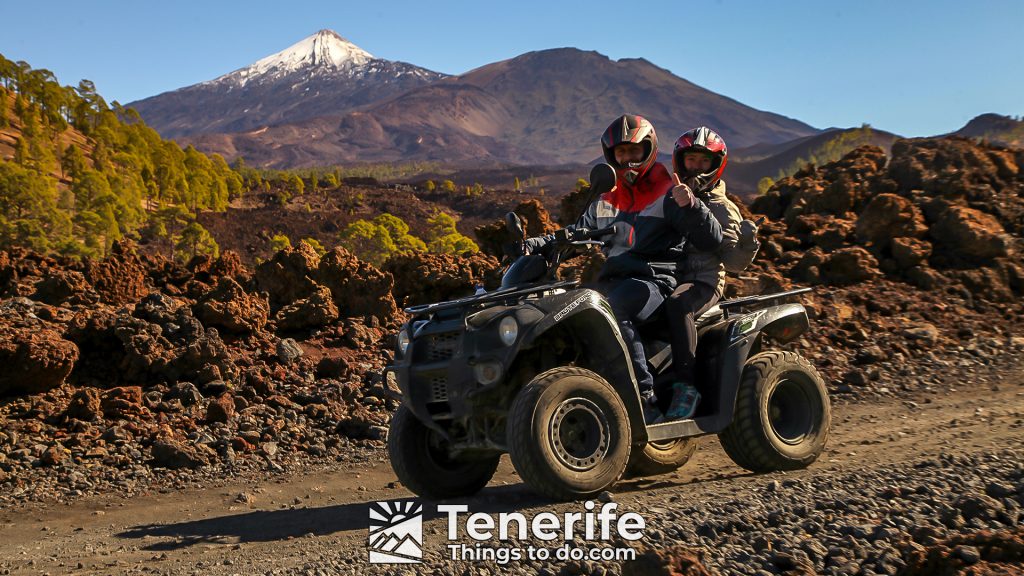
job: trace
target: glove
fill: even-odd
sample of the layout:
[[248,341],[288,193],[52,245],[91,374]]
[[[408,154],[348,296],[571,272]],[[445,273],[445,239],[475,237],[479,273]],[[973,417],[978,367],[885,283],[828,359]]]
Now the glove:
[[523,245],[524,254],[532,254],[537,253],[548,243],[544,237],[532,237],[524,240]]
[[758,229],[757,224],[750,220],[746,220],[741,221],[739,229],[739,245],[749,247],[759,246],[759,243],[756,237]]
[[723,247],[727,247],[736,246],[740,241],[739,235],[735,229],[731,228],[722,228],[722,238],[723,236],[722,245]]

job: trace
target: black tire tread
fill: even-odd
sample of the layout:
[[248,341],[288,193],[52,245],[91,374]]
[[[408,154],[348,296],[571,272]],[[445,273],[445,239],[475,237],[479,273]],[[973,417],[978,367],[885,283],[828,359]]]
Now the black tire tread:
[[440,500],[472,495],[480,491],[492,478],[498,466],[500,456],[495,456],[479,461],[478,466],[474,466],[470,474],[464,474],[460,483],[447,485],[429,472],[423,469],[419,460],[409,454],[413,442],[419,441],[431,431],[418,420],[412,412],[404,406],[400,406],[392,418],[388,435],[387,450],[391,465],[400,482],[413,493],[429,500]]
[[681,438],[682,448],[676,447],[671,461],[667,461],[664,457],[660,458],[654,457],[649,453],[650,444],[640,447],[635,445],[632,449],[629,462],[626,470],[625,477],[630,478],[653,476],[669,473],[674,471],[686,464],[693,455],[697,447],[696,438]]
[[[765,436],[759,413],[757,382],[773,371],[790,363],[817,380],[824,391],[824,385],[818,372],[805,358],[793,352],[785,351],[765,351],[748,360],[743,372],[737,396],[736,409],[732,422],[719,436],[719,440],[726,453],[739,466],[756,473],[784,470],[795,470],[807,467],[819,457],[820,451],[799,459],[791,458],[779,453]],[[826,395],[825,421],[822,433],[822,447],[827,443],[829,411]]]
[[[524,387],[516,397],[510,408],[508,418],[508,433],[509,455],[515,469],[522,479],[534,490],[552,499],[564,501],[586,497],[592,494],[582,494],[568,489],[556,479],[549,476],[545,467],[534,451],[530,449],[534,441],[530,427],[515,424],[525,420],[532,415],[532,411],[537,404],[539,396],[553,383],[569,376],[584,376],[604,380],[592,371],[583,368],[568,366],[554,368],[544,372]],[[608,485],[621,479],[621,475]]]

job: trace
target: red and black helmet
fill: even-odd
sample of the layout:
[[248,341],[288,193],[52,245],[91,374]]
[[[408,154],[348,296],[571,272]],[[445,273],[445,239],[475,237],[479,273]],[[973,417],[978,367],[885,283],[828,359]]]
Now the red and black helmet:
[[[618,178],[631,185],[646,174],[656,162],[658,147],[657,135],[652,124],[641,116],[628,114],[618,117],[605,131],[601,140],[602,147],[605,159],[615,170]],[[616,161],[613,149],[618,145],[625,143],[641,143],[644,147],[643,159],[639,162],[631,162],[624,166],[620,166]]]
[[[673,171],[684,181],[688,178],[695,182],[694,193],[704,193],[710,191],[720,180],[726,166],[728,153],[725,142],[718,133],[702,125],[683,134],[675,142],[673,154]],[[683,156],[686,152],[700,152],[711,155],[712,159],[711,167],[707,172],[700,174],[690,174],[686,172]]]

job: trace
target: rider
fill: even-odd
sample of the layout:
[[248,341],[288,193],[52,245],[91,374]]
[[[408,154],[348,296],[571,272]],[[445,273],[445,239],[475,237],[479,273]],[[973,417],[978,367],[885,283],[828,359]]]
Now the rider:
[[[630,351],[633,370],[643,403],[645,420],[650,423],[662,416],[655,403],[652,375],[648,369],[645,354],[634,324],[648,319],[675,287],[676,261],[682,258],[686,247],[691,244],[702,250],[715,250],[722,241],[720,225],[704,203],[683,187],[675,186],[666,168],[656,161],[658,146],[655,130],[649,121],[638,115],[623,115],[611,123],[602,136],[601,143],[606,161],[616,170],[616,186],[590,204],[574,227],[597,229],[616,223],[616,233],[611,245],[604,248],[607,259],[600,272],[598,290],[606,296],[619,324],[621,334]],[[539,252],[552,240],[549,236],[527,239],[525,248],[530,252]]]
[[673,178],[678,190],[685,188],[709,208],[722,229],[723,242],[714,250],[705,250],[692,244],[685,246],[685,257],[678,266],[676,277],[678,284],[665,304],[670,327],[673,363],[676,379],[673,385],[673,397],[665,416],[667,420],[692,418],[701,397],[695,386],[696,318],[713,306],[723,295],[726,270],[739,273],[751,262],[759,246],[755,236],[757,228],[753,222],[742,219],[737,206],[726,197],[726,186],[722,176],[727,162],[728,152],[724,140],[714,131],[702,126],[682,134],[675,143],[673,155]]

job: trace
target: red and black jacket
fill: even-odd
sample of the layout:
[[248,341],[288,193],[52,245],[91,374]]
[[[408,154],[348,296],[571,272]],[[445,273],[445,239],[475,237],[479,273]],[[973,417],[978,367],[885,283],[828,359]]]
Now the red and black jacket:
[[[698,199],[695,205],[685,208],[680,208],[671,195],[673,183],[666,168],[657,162],[646,175],[631,186],[620,179],[613,190],[592,203],[573,227],[602,228],[618,222],[618,232],[612,242],[603,249],[608,258],[600,274],[601,280],[619,277],[648,278],[656,282],[668,292],[675,288],[675,269],[685,256],[684,252],[687,242],[702,251],[715,250],[722,242],[721,227],[706,205]],[[535,252],[551,240],[547,237],[529,240],[531,251]]]

